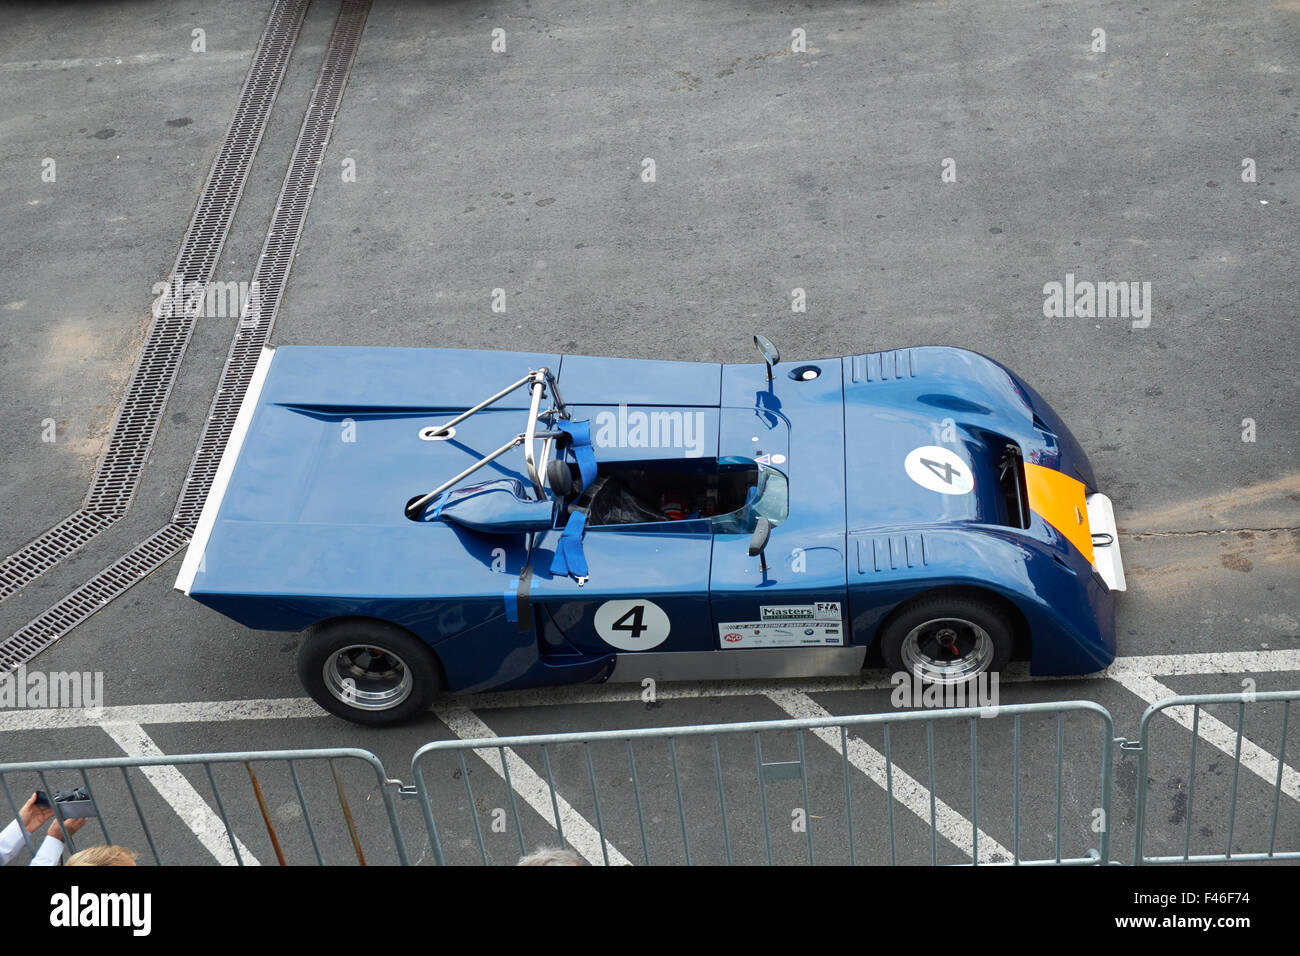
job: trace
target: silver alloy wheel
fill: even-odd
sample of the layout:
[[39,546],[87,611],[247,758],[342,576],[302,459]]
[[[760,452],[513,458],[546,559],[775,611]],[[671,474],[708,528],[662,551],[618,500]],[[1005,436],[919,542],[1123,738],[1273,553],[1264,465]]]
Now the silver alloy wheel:
[[371,645],[349,645],[338,650],[325,660],[322,671],[325,686],[332,696],[351,707],[363,710],[377,711],[390,709],[399,705],[410,696],[414,683],[411,671],[400,657],[391,650]]
[[972,622],[957,618],[939,618],[921,624],[909,631],[901,644],[901,656],[908,673],[912,675],[919,674],[923,681],[936,684],[960,684],[986,670],[995,656],[994,642],[985,630]]

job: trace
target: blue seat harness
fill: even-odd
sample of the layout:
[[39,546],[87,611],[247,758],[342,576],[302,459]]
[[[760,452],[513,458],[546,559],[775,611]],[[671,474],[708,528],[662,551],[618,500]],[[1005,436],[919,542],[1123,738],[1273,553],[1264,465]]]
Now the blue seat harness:
[[597,479],[597,465],[591,442],[590,423],[560,420],[555,425],[570,436],[570,446],[578,464],[583,486],[582,495],[572,508],[564,528],[558,540],[550,570],[553,575],[573,576],[581,587],[590,574],[582,543],[587,520],[587,510],[600,484]]

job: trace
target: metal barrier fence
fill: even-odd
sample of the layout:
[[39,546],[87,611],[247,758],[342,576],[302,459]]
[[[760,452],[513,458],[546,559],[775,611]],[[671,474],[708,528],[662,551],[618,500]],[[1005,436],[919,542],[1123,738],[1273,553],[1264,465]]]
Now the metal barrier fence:
[[[1181,696],[1154,702],[1142,715],[1137,742],[1121,742],[1121,751],[1139,753],[1134,864],[1199,863],[1300,860],[1300,840],[1294,850],[1277,850],[1280,820],[1283,834],[1300,835],[1300,776],[1285,763],[1291,703],[1300,699],[1300,691]],[[1171,757],[1185,748],[1187,775],[1169,778],[1174,795],[1174,810],[1158,837],[1161,847],[1181,845],[1181,853],[1148,854],[1152,775],[1159,769],[1152,766],[1153,718],[1161,713],[1174,719],[1160,723],[1157,733],[1184,728],[1186,740],[1176,740],[1173,747],[1159,749],[1158,756]],[[1234,851],[1234,838],[1239,835],[1239,799],[1243,788],[1251,789],[1251,806],[1267,808],[1267,851]],[[1205,814],[1205,819],[1219,820],[1224,832],[1222,852],[1193,852],[1194,839],[1207,846],[1216,837],[1209,823],[1192,829],[1196,807],[1226,803],[1221,815]],[[1198,776],[1198,754],[1206,749],[1201,737],[1207,738],[1219,751],[1232,753],[1231,773],[1226,775],[1202,756]],[[1235,704],[1235,728],[1210,712],[1208,708]],[[1247,707],[1262,712],[1252,724],[1251,738],[1246,737]],[[1255,740],[1272,738],[1276,732],[1277,746],[1261,747]],[[1292,799],[1286,805],[1281,801],[1284,793]],[[1281,712],[1275,715],[1266,713],[1271,708]]]
[[[408,799],[407,825],[424,826],[432,864],[513,863],[539,846],[567,846],[593,864],[839,864],[1100,865],[1117,862],[1114,839],[1132,822],[1133,863],[1300,861],[1300,775],[1286,764],[1290,710],[1300,691],[1175,697],[1151,705],[1141,718],[1138,740],[1117,739],[1109,711],[1093,702],[1062,702],[627,730],[439,741],[422,746],[411,759],[413,786],[389,777],[375,754],[354,748],[108,758],[0,764],[0,793],[13,816],[33,789],[66,788],[73,773],[94,806],[103,842],[147,847],[155,863],[194,862],[194,856],[236,866],[265,861],[411,864],[398,813]],[[1162,795],[1171,801],[1167,820],[1154,809]],[[1114,764],[1114,752],[1139,759]],[[26,843],[34,853],[40,831]]]
[[[413,757],[412,768],[435,862],[484,862],[513,861],[538,844],[566,844],[593,863],[691,863],[858,862],[1088,865],[1109,862],[1109,828],[1093,826],[1094,815],[1064,821],[1065,793],[1091,792],[1104,821],[1110,817],[1113,728],[1109,712],[1092,702],[1022,704],[991,709],[969,708],[651,729],[442,741],[425,745]],[[1024,779],[1053,780],[1046,818],[1054,825],[1029,848],[1020,824],[1025,801],[1041,795],[1025,792]],[[464,803],[436,814],[425,766],[440,756],[463,783]],[[1022,723],[1047,723],[1054,742],[1030,764]],[[442,837],[456,808],[471,834],[450,853]],[[475,751],[496,774],[475,788],[465,753]],[[1010,837],[1005,846],[982,828],[992,820]],[[1091,732],[1067,725],[1067,715],[1094,720]],[[981,727],[1001,724],[1011,736],[981,733]],[[774,828],[773,813],[779,805],[783,826]],[[1080,761],[1091,737],[1093,759]],[[936,737],[945,745],[943,760],[936,756]]]
[[[361,830],[347,795],[349,766],[373,772],[396,862],[410,863],[396,812],[394,790],[377,756],[359,748],[258,751],[213,754],[99,758],[0,764],[0,789],[15,820],[21,806],[37,787],[53,796],[49,776],[75,772],[94,809],[91,825],[97,825],[103,839],[89,844],[147,845],[155,864],[163,865],[162,842],[190,848],[195,838],[217,862],[247,866],[268,850],[282,866],[291,858],[311,857],[318,865],[326,864],[322,846],[343,844],[360,865],[367,865]],[[329,819],[313,815],[304,790],[304,776],[327,769],[326,784],[338,804],[338,815]],[[276,770],[282,770],[295,795],[287,803],[273,803],[269,795]],[[201,769],[216,812],[181,768]],[[240,789],[219,784],[220,769],[229,767],[241,781]],[[23,832],[29,852],[34,854],[44,834],[40,829],[35,835]],[[64,827],[67,850],[76,853],[78,838]],[[152,786],[140,789],[130,771],[137,770]],[[65,820],[58,801],[51,802],[61,827]],[[127,805],[128,799],[135,814],[111,811]],[[92,771],[101,771],[98,790],[92,781]],[[158,832],[161,824],[184,833]],[[163,812],[156,814],[146,807],[158,808],[161,801]]]

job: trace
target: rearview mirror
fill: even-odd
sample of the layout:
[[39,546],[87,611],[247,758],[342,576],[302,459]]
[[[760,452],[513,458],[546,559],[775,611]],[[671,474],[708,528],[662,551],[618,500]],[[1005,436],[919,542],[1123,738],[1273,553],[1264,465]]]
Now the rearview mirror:
[[771,529],[771,522],[765,517],[759,517],[748,547],[748,556],[760,556],[760,570],[766,571],[768,568],[766,564],[764,551],[770,537]]
[[767,378],[770,382],[773,378],[773,366],[779,362],[779,351],[771,341],[762,335],[756,333],[753,337],[755,345],[760,352],[767,366]]

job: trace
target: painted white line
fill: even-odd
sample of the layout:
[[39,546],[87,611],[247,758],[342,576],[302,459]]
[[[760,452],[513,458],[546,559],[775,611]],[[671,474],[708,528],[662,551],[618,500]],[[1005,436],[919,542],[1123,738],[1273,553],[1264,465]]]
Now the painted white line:
[[[973,825],[969,819],[936,797],[935,802],[935,829],[937,834],[974,860]],[[929,826],[931,790],[894,764],[892,771],[893,798]],[[888,790],[887,763],[884,755],[851,733],[847,738],[848,761],[882,789]],[[765,695],[795,719],[829,717],[833,715],[803,693],[792,691],[773,691]],[[1014,854],[981,829],[978,836],[979,862],[1011,862]],[[810,731],[843,756],[839,727],[815,728]]]
[[[1241,745],[1241,765],[1257,775],[1271,787],[1276,786],[1279,758],[1256,745],[1243,735]],[[1234,758],[1236,751],[1237,731],[1209,713],[1202,706],[1198,724],[1198,737]],[[1125,688],[1149,704],[1176,695],[1172,689],[1147,675],[1122,675],[1115,679]],[[1295,800],[1300,800],[1300,775],[1288,765],[1283,765],[1282,791]],[[1190,731],[1193,725],[1193,709],[1190,705],[1164,708],[1162,712]]]
[[89,709],[58,708],[13,710],[0,712],[0,732],[9,731],[63,729],[98,726],[104,723],[133,723],[142,725],[200,723],[248,720],[268,720],[323,717],[328,714],[309,698],[284,698],[163,704],[126,705]]
[[[516,793],[545,820],[554,823],[555,818],[549,785],[511,748],[504,748],[511,784]],[[566,843],[593,865],[604,865],[601,834],[557,792],[555,799]],[[474,739],[499,736],[470,710],[459,707],[435,707],[434,713],[461,739]],[[505,779],[499,752],[494,749],[475,749],[475,753],[501,778]],[[609,841],[605,839],[604,844],[611,865],[630,865],[630,861]]]
[[[0,73],[97,68],[112,66],[147,66],[174,61],[177,57],[175,51],[153,53],[143,53],[114,56],[86,57],[60,59],[28,60],[0,63]],[[228,51],[214,50],[201,56],[187,57],[190,63],[200,61],[207,65],[224,62],[248,61],[252,54],[252,50],[240,50]]]
[[[131,722],[146,725],[324,717],[328,715],[308,697],[157,704],[119,705],[96,710],[63,708],[0,710],[0,732],[93,727],[106,721]],[[1010,666],[1000,677],[1003,683],[1114,679],[1120,681],[1127,676],[1172,676],[1300,672],[1300,650],[1259,651],[1122,657],[1102,672],[1070,677],[1033,677],[1021,663]],[[655,691],[657,700],[698,699],[720,697],[762,696],[770,692],[798,691],[810,694],[850,691],[891,690],[892,686],[884,671],[874,671],[858,676],[777,681],[661,682]],[[446,697],[440,706],[480,710],[575,704],[639,702],[643,691],[639,685],[582,685]]]
[[[164,766],[138,768],[205,847],[222,865],[237,865],[236,857],[221,819],[176,767]],[[166,757],[156,744],[138,724],[126,722],[110,722],[101,726],[127,755],[135,757]],[[235,841],[244,864],[255,866],[261,864],[237,836]]]
[[1124,675],[1137,675],[1157,677],[1168,677],[1189,675],[1243,674],[1300,671],[1300,650],[1270,650],[1260,651],[1228,652],[1119,657],[1107,669],[1089,677],[1119,679]]

